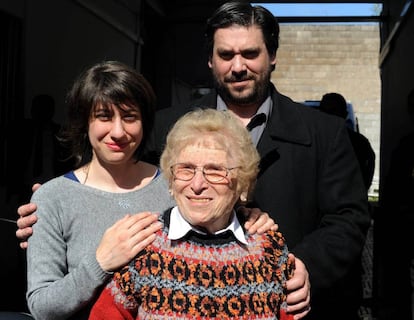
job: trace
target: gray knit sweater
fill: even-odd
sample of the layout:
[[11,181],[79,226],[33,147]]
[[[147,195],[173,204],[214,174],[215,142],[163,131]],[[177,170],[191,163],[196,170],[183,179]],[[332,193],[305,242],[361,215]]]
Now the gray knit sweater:
[[31,201],[37,204],[38,221],[33,227],[33,234],[29,239],[29,246],[27,250],[27,279],[28,283],[27,298],[30,311],[35,318],[40,320],[59,319],[87,319],[91,302],[110,275],[102,270],[96,260],[96,249],[105,230],[128,213],[135,213],[143,211],[162,212],[175,204],[168,192],[168,186],[163,177],[159,175],[150,184],[139,190],[123,193],[115,193],[107,192],[83,185],[78,182],[62,176],[54,179],[42,185],[40,189],[34,193]]

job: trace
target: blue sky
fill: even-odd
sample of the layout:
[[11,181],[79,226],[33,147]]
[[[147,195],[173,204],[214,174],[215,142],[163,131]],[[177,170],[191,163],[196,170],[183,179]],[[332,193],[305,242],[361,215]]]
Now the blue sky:
[[342,3],[330,4],[311,4],[307,3],[291,4],[272,3],[267,4],[259,3],[263,6],[270,10],[276,17],[289,16],[375,16],[379,14],[376,11],[377,5],[372,3],[355,3],[349,4]]

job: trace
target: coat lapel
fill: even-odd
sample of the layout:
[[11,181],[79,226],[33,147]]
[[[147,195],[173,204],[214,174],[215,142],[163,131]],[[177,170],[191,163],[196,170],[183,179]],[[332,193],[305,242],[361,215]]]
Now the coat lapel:
[[260,139],[257,148],[261,156],[259,178],[267,168],[280,159],[280,146],[285,143],[302,145],[306,146],[311,144],[311,137],[306,123],[300,110],[305,107],[293,101],[289,98],[280,94],[272,85],[272,95],[273,107],[272,114]]

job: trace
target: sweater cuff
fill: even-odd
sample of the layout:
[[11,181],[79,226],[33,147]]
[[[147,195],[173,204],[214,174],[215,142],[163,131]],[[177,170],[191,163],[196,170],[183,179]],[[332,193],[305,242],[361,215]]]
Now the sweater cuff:
[[112,276],[114,272],[108,272],[102,269],[100,265],[96,259],[96,257],[97,256],[93,255],[93,259],[91,259],[90,264],[90,277],[94,278],[101,283],[105,282],[108,279]]

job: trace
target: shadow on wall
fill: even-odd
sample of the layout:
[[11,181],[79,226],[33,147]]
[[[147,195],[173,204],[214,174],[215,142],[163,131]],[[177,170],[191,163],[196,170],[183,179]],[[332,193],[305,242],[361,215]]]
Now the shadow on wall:
[[17,227],[14,221],[11,221],[0,217],[0,248],[1,256],[0,273],[2,276],[2,287],[6,289],[7,287],[7,292],[3,292],[3,296],[0,300],[0,311],[13,311],[26,312],[28,311],[25,297],[26,287],[26,263],[24,250],[20,249],[18,241],[15,235]]

